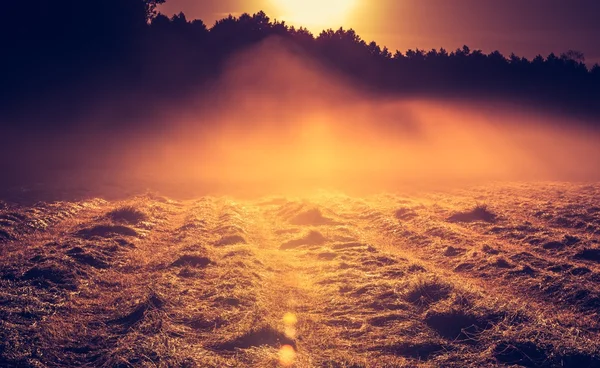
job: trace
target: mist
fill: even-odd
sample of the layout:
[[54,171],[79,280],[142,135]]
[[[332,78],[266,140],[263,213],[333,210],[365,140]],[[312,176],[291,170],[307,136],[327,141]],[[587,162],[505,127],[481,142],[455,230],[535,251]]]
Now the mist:
[[2,164],[15,180],[10,184],[18,185],[21,177],[43,186],[87,188],[105,196],[127,187],[126,193],[149,189],[175,196],[224,193],[241,196],[299,193],[325,188],[349,192],[370,193],[386,190],[416,190],[432,187],[445,188],[490,181],[551,180],[584,181],[600,179],[600,149],[597,130],[573,118],[548,113],[505,101],[494,100],[428,97],[390,97],[377,94],[312,59],[297,48],[286,45],[280,38],[271,38],[232,56],[210,86],[184,99],[152,102],[152,116],[134,124],[124,121],[106,121],[105,109],[114,109],[128,101],[105,103],[90,111],[78,128],[66,133],[13,135],[12,142],[4,146]]
[[374,191],[406,186],[433,185],[448,186],[483,180],[593,180],[598,178],[598,133],[580,122],[563,116],[552,116],[512,104],[493,101],[422,98],[388,98],[362,91],[340,75],[313,62],[306,56],[273,38],[258,46],[237,55],[230,60],[223,75],[214,86],[212,98],[164,112],[172,128],[166,135],[141,139],[129,154],[129,161],[137,175],[177,183],[210,183],[216,188],[240,193],[257,191],[274,192],[298,191],[323,187],[345,190]]

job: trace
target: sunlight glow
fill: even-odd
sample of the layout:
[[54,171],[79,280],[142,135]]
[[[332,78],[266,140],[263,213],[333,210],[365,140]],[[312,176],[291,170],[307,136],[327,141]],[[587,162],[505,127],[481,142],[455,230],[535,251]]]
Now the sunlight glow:
[[294,364],[296,357],[296,353],[293,347],[289,345],[285,345],[280,348],[279,353],[279,361],[282,366],[287,367],[291,366]]
[[294,315],[296,314],[290,313],[289,312],[285,314],[283,318],[283,321],[286,326],[292,326],[296,325],[297,321],[297,317]]
[[286,21],[309,27],[336,28],[342,26],[345,21],[357,4],[359,0],[330,0],[326,1],[318,0],[271,0],[273,4],[281,15],[281,18]]
[[292,339],[296,337],[296,330],[297,318],[295,314],[289,312],[284,315],[283,320],[285,327],[285,334],[287,337]]

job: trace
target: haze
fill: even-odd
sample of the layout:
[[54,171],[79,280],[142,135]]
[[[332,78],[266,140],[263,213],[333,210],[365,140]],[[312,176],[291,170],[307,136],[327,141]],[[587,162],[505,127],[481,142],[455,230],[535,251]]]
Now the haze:
[[105,126],[100,117],[90,116],[84,130],[50,140],[37,140],[31,144],[46,152],[44,156],[27,153],[28,146],[22,146],[19,164],[39,168],[34,175],[40,180],[56,177],[57,169],[70,185],[99,185],[114,181],[130,188],[155,188],[172,195],[188,196],[202,194],[265,195],[271,193],[304,193],[323,188],[364,193],[376,193],[382,190],[444,188],[484,181],[545,180],[594,180],[600,177],[598,133],[587,125],[564,116],[554,116],[503,102],[471,99],[385,98],[359,91],[346,81],[275,38],[271,38],[253,48],[232,57],[222,77],[212,86],[210,95],[200,94],[194,98],[165,105],[161,113],[134,130],[116,126],[109,132],[92,128]]
[[295,367],[447,367],[600,367],[600,65],[592,63],[598,55],[598,5],[589,1],[361,0],[168,1],[159,14],[163,0],[23,0],[4,2],[0,29],[4,54],[0,61],[0,360],[0,367]]

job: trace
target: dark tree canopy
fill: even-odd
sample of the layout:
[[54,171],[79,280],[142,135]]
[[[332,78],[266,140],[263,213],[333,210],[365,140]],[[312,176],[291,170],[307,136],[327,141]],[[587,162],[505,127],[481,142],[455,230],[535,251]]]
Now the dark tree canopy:
[[328,29],[315,36],[304,28],[289,27],[285,22],[273,21],[263,12],[223,18],[209,28],[200,20],[188,20],[183,12],[170,18],[156,12],[156,7],[165,0],[104,0],[95,2],[78,0],[22,0],[8,2],[4,7],[0,24],[5,57],[0,61],[5,83],[0,88],[5,97],[0,104],[0,117],[12,122],[26,119],[29,103],[33,98],[42,105],[52,105],[62,121],[76,120],[76,113],[65,115],[65,111],[85,110],[87,104],[93,104],[96,91],[127,91],[147,98],[132,102],[131,111],[144,111],[138,104],[147,103],[148,99],[174,98],[201,89],[206,82],[218,75],[223,64],[230,55],[273,36],[281,37],[323,65],[347,76],[358,87],[384,94],[508,98],[593,116],[600,116],[600,66],[587,66],[582,52],[570,50],[559,55],[537,56],[531,60],[512,54],[507,57],[496,51],[488,54],[465,46],[453,51],[443,49],[394,51],[363,39],[353,30]]

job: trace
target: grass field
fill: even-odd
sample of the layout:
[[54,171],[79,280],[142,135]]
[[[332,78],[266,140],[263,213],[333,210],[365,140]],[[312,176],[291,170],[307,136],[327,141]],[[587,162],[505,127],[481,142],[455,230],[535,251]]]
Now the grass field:
[[600,367],[600,184],[517,183],[470,187],[451,191],[354,197],[324,191],[305,198],[275,197],[246,200],[224,197],[203,197],[193,200],[174,200],[153,194],[115,201],[94,199],[72,202],[42,202],[29,206],[0,202],[0,367],[51,367],[74,366],[103,367],[470,367],[516,366],[533,367]]

